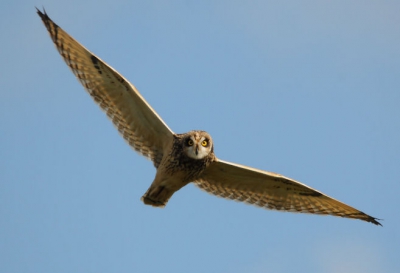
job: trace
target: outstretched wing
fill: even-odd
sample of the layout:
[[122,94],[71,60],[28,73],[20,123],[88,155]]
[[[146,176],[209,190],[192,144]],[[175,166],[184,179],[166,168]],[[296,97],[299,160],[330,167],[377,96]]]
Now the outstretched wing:
[[47,14],[38,10],[37,12],[43,21],[57,49],[69,67],[90,95],[112,121],[124,138],[135,150],[153,161],[157,168],[163,156],[163,150],[164,146],[171,142],[173,133],[158,115],[144,99],[139,93],[136,88],[115,70],[80,44],[69,35],[49,18]]
[[259,170],[221,160],[217,160],[209,166],[195,183],[199,187],[209,193],[222,197],[251,204],[268,209],[293,212],[332,215],[341,217],[358,219],[370,222],[376,225],[381,225],[377,219],[326,195],[301,183],[278,174]]

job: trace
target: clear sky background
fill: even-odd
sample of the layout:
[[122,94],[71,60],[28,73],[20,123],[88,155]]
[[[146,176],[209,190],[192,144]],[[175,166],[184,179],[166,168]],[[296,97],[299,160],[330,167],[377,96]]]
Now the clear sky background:
[[[399,208],[400,174],[400,1],[95,1],[41,1],[21,0],[0,2],[0,272],[52,272],[232,272],[258,273],[263,272],[351,273],[400,272]],[[373,216],[384,219],[382,228],[362,221],[334,217],[276,212],[214,197],[190,185],[175,194],[164,210],[145,206],[139,199],[154,179],[155,169],[149,161],[135,153],[123,140],[105,115],[86,93],[61,59],[35,10],[35,6],[45,8],[51,18],[75,38],[129,79],[172,129],[179,133],[195,129],[207,130],[214,138],[216,155],[222,159],[282,174],[300,181]]]

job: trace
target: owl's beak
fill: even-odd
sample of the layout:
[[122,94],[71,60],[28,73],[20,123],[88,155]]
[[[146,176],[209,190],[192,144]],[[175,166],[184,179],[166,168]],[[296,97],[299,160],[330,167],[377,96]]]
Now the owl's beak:
[[195,152],[196,155],[198,155],[198,151],[199,149],[198,145],[196,145]]

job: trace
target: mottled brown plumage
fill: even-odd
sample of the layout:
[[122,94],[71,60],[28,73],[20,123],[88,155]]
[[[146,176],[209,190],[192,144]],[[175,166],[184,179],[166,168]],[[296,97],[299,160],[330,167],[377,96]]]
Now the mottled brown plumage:
[[[202,174],[210,164],[216,160],[216,158],[213,152],[212,140],[208,133],[201,131],[191,131],[184,134],[175,134],[174,139],[170,146],[167,150],[157,170],[156,177],[148,190],[144,195],[142,199],[145,204],[161,207],[165,206],[172,194],[187,184],[200,178]],[[204,148],[207,153],[203,158],[192,159],[185,150],[186,149],[188,140],[193,139],[196,146],[196,140],[200,143],[202,136],[207,139],[209,146]]]
[[203,131],[191,131],[185,134],[174,134],[139,93],[134,86],[115,70],[76,41],[58,26],[44,13],[38,10],[39,15],[43,21],[57,49],[69,67],[90,95],[112,121],[120,133],[133,149],[152,160],[157,170],[155,178],[149,189],[142,197],[142,201],[146,204],[158,207],[164,207],[172,195],[181,188],[191,182],[207,192],[222,197],[255,205],[263,208],[286,211],[330,215],[363,220],[380,226],[377,219],[330,197],[301,183],[278,174],[259,170],[220,160],[214,154],[214,145],[210,135]]

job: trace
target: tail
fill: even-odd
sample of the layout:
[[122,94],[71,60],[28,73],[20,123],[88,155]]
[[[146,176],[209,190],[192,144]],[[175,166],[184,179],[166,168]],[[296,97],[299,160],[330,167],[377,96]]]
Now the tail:
[[175,191],[171,189],[169,189],[164,186],[150,186],[150,187],[145,194],[141,197],[141,201],[143,201],[145,205],[150,205],[154,207],[158,207],[162,208],[165,207],[168,201]]

